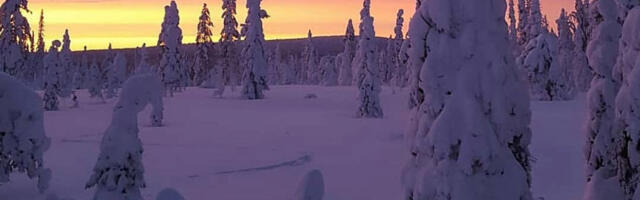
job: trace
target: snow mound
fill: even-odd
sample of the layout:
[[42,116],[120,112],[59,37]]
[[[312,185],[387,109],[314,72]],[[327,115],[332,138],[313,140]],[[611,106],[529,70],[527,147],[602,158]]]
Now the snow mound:
[[174,189],[170,188],[166,188],[160,192],[156,198],[156,200],[185,200],[185,198],[178,192]]
[[322,173],[318,169],[313,170],[306,174],[304,178],[300,184],[298,189],[295,195],[295,200],[322,200],[324,193],[324,182]]

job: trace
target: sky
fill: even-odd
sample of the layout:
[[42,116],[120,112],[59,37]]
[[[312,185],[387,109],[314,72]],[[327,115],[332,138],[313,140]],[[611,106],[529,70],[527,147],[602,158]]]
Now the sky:
[[[90,49],[105,49],[111,42],[114,48],[127,48],[141,46],[143,42],[155,46],[163,18],[165,5],[169,4],[170,0],[29,0],[29,9],[33,12],[27,15],[33,28],[37,27],[40,11],[44,8],[45,22],[45,39],[48,46],[52,40],[61,38],[65,29],[69,29],[70,36],[72,41],[71,46],[73,50],[81,50],[85,45]],[[354,25],[359,19],[359,12],[362,7],[362,0],[262,0],[262,7],[272,16],[263,22],[266,39],[306,38],[307,32],[310,28],[315,36],[344,35],[345,29],[348,19],[354,19]],[[196,27],[203,3],[207,3],[214,23],[214,41],[218,39],[222,21],[220,17],[222,0],[177,0],[181,21],[180,26],[183,30],[184,38],[182,43],[193,43],[195,39]],[[397,9],[405,9],[405,26],[414,12],[415,0],[372,0],[371,14],[375,19],[374,24],[377,36],[386,37],[392,34],[395,24]],[[561,8],[573,9],[573,0],[541,0],[543,11],[553,23],[559,14]],[[246,0],[237,0],[238,12],[237,18],[240,23],[244,22],[246,14]]]

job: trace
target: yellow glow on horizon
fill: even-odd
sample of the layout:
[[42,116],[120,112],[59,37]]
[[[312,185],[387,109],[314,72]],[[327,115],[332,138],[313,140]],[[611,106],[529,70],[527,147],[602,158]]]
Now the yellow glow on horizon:
[[[55,39],[61,38],[65,29],[69,29],[72,41],[71,46],[73,50],[80,50],[86,45],[91,49],[105,49],[111,42],[114,48],[131,48],[147,43],[150,47],[156,44],[164,14],[164,7],[170,0],[29,0],[29,7],[33,12],[27,15],[32,27],[36,32],[41,8],[45,11],[45,38],[47,46]],[[263,21],[266,39],[278,39],[301,38],[306,37],[307,30],[311,29],[315,36],[326,36],[343,35],[348,19],[353,19],[355,27],[359,22],[359,14],[362,4],[362,0],[263,0],[262,7],[272,16]],[[219,32],[222,26],[221,11],[221,0],[177,0],[181,19],[180,26],[183,30],[184,38],[182,43],[194,43],[197,21],[204,1],[208,4],[214,24],[214,40],[219,39]],[[375,19],[376,35],[382,37],[387,37],[392,34],[395,23],[397,10],[401,8],[405,10],[405,33],[410,19],[414,12],[415,0],[372,0],[372,13]],[[543,12],[549,13],[549,21],[555,27],[555,20],[561,7],[572,7],[572,0],[542,0]],[[237,17],[238,23],[243,23],[246,15],[245,0],[237,0]]]

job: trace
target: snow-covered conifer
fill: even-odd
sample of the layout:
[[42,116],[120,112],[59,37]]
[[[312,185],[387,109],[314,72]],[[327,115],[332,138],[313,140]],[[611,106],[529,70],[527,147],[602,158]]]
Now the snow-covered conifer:
[[61,44],[59,40],[53,41],[48,53],[43,59],[44,65],[44,96],[43,94],[44,109],[48,111],[55,111],[59,109],[59,98],[60,94],[63,89],[60,79],[62,79],[60,68],[62,68],[60,62],[58,49]]
[[591,87],[587,95],[587,101],[589,114],[585,152],[587,161],[587,183],[584,200],[623,199],[623,192],[618,175],[619,168],[617,156],[619,155],[620,139],[613,131],[615,114],[614,107],[617,84],[612,76],[612,70],[618,54],[621,27],[617,20],[617,7],[614,0],[597,0],[592,5],[592,10],[600,19],[594,22],[595,28],[587,50],[588,61],[595,74]]
[[360,104],[356,115],[357,117],[374,118],[383,118],[383,112],[379,97],[381,90],[381,83],[379,75],[379,70],[376,64],[376,53],[375,32],[373,24],[374,19],[370,14],[370,10],[371,0],[364,0],[361,12],[361,21],[360,25],[361,31],[357,51],[353,63],[354,68],[358,69],[355,79],[356,79],[356,86],[359,91],[359,98]]
[[208,63],[214,63],[210,60],[209,53],[213,45],[212,34],[213,22],[211,21],[209,9],[208,10],[206,2],[203,6],[200,17],[199,18],[198,29],[196,37],[196,41],[197,49],[196,53],[195,70],[195,84],[199,85],[206,80],[209,72],[213,68]]
[[267,65],[264,46],[265,42],[263,30],[262,19],[268,17],[267,11],[261,9],[260,5],[262,0],[248,0],[247,3],[248,14],[247,19],[248,24],[247,26],[245,40],[246,45],[242,52],[242,54],[245,60],[245,71],[243,77],[243,85],[242,96],[247,99],[264,99],[264,91],[269,89],[266,78],[266,69]]
[[[409,98],[408,107],[415,110],[412,112],[418,112],[418,110],[414,109],[424,101],[424,90],[420,86],[420,78],[421,70],[425,62],[428,55],[428,46],[427,37],[433,27],[432,24],[424,20],[418,20],[421,19],[425,19],[429,15],[426,8],[422,9],[420,8],[423,4],[418,1],[416,10],[409,25],[408,36],[408,42],[405,43],[404,47],[406,50],[408,56],[407,65],[408,66],[407,75],[409,82]],[[440,103],[433,102],[435,106]]]
[[576,24],[575,23],[574,42],[575,46],[572,64],[573,75],[576,87],[580,91],[586,91],[589,89],[591,81],[593,77],[593,73],[589,66],[587,59],[586,52],[587,46],[590,40],[591,36],[591,25],[590,27],[591,20],[589,16],[589,10],[588,6],[589,0],[575,0],[575,11],[572,15],[575,20]]
[[357,42],[354,29],[353,24],[351,19],[349,19],[348,24],[346,30],[344,41],[344,50],[338,59],[340,59],[339,64],[339,84],[345,86],[352,85],[353,79],[353,72],[352,64],[356,49]]
[[[125,82],[119,100],[114,108],[111,123],[104,134],[100,147],[100,153],[90,178],[86,185],[86,188],[96,187],[95,195],[93,199],[98,200],[111,200],[116,199],[139,200],[143,200],[139,189],[145,187],[144,172],[144,168],[142,162],[142,155],[143,151],[142,144],[138,135],[138,119],[137,115],[150,103],[153,107],[153,113],[162,113],[162,83],[152,74],[142,74],[133,76]],[[156,123],[155,120],[151,123]]]
[[104,102],[104,98],[102,90],[104,87],[106,80],[106,74],[103,67],[97,64],[99,63],[94,59],[89,66],[89,80],[87,88],[91,98],[98,98],[102,101]]
[[151,65],[147,62],[148,56],[147,57],[147,52],[146,43],[144,43],[138,50],[137,55],[138,53],[138,58],[139,60],[138,65],[136,68],[136,74],[140,74],[153,73],[155,72]]
[[5,184],[9,182],[11,173],[16,172],[26,173],[27,176],[32,179],[38,178],[37,186],[41,193],[48,188],[51,177],[51,170],[44,168],[44,164],[43,156],[50,146],[50,139],[46,136],[44,126],[44,115],[42,106],[42,102],[37,94],[15,79],[4,73],[0,72],[0,105],[0,158],[0,183]]
[[[403,173],[403,180],[405,191],[404,199],[422,200],[441,199],[457,200],[468,199],[488,199],[499,200],[532,199],[530,188],[530,168],[528,146],[531,138],[529,100],[525,85],[520,79],[509,47],[508,32],[504,18],[506,2],[502,0],[480,1],[450,0],[430,0],[423,3],[412,20],[411,25],[422,24],[421,27],[411,26],[410,39],[418,39],[413,35],[427,29],[428,41],[430,51],[429,56],[422,68],[420,86],[424,92],[425,99],[419,107],[415,126],[410,128],[407,136],[411,152],[409,162]],[[425,54],[412,54],[409,56],[422,58]],[[436,29],[429,28],[427,22],[431,23]]]
[[71,42],[68,30],[65,30],[63,37],[62,44],[59,56],[60,67],[58,68],[60,77],[59,83],[60,83],[61,90],[59,94],[62,97],[67,98],[72,95],[73,87],[73,75],[75,72],[75,66],[73,62],[70,47]]
[[24,71],[27,64],[27,58],[31,41],[30,40],[32,32],[28,20],[23,14],[23,12],[28,12],[28,0],[5,0],[0,7],[0,71],[4,72],[12,76],[16,76],[21,75],[20,72]]
[[106,98],[110,99],[111,98],[117,97],[118,89],[121,88],[122,84],[125,80],[126,76],[127,66],[126,68],[127,63],[126,59],[122,53],[117,53],[112,63],[108,69],[107,76],[107,83],[105,91]]
[[529,18],[528,18],[530,14],[527,2],[531,0],[518,0],[518,23],[517,27],[518,37],[518,43],[520,46],[524,46],[528,43],[530,38],[528,32],[528,28]]
[[218,46],[222,61],[221,66],[223,69],[221,73],[225,83],[225,85],[237,85],[242,76],[243,67],[240,67],[239,62],[236,41],[240,38],[240,34],[238,31],[238,23],[235,17],[236,13],[236,0],[223,0],[222,8],[223,12],[222,16],[223,20],[223,28],[221,32],[221,38]]
[[304,53],[304,58],[307,66],[303,66],[303,71],[307,74],[303,74],[302,81],[304,83],[314,85],[319,84],[320,80],[320,69],[318,61],[318,54],[317,50],[314,45],[313,38],[311,30],[309,30],[305,48]]
[[572,64],[574,49],[575,47],[572,38],[571,25],[568,17],[566,11],[562,8],[560,17],[556,20],[558,31],[558,41],[556,53],[553,58],[549,74],[548,82],[546,86],[549,97],[550,95],[550,100],[570,100],[574,98],[576,93],[575,83],[572,71]]
[[402,53],[402,47],[405,41],[403,32],[404,20],[403,16],[404,14],[404,10],[400,9],[397,14],[396,23],[394,30],[395,35],[393,39],[393,50],[388,47],[387,52],[392,52],[390,53],[392,63],[394,66],[394,70],[392,70],[392,81],[391,85],[396,86],[401,88],[406,86],[407,78],[406,79],[407,70],[406,59],[402,59],[404,55],[400,54],[406,54],[406,49]]
[[160,63],[160,68],[162,80],[164,86],[165,92],[171,96],[180,89],[184,77],[183,77],[181,68],[182,66],[182,61],[180,52],[180,48],[182,45],[182,30],[179,26],[179,11],[176,2],[172,0],[170,5],[165,6],[165,14],[161,32],[159,36],[158,45],[162,47],[162,57]]
[[338,73],[335,62],[336,58],[332,56],[325,56],[320,59],[321,74],[322,78],[321,79],[321,84],[324,86],[334,86],[338,85]]

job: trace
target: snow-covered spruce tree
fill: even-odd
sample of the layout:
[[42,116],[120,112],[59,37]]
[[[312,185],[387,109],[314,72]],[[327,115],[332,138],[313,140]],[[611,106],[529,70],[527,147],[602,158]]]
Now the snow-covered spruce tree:
[[615,114],[614,107],[617,85],[612,76],[612,69],[615,64],[618,53],[618,44],[621,33],[621,27],[617,20],[617,9],[614,0],[597,0],[592,5],[592,10],[598,19],[594,23],[595,28],[593,34],[593,38],[588,46],[587,53],[589,63],[595,74],[591,87],[587,95],[589,114],[585,152],[587,160],[587,185],[585,191],[585,200],[623,199],[623,192],[618,174],[620,167],[617,162],[621,145],[621,138],[613,132]]
[[634,8],[628,12],[622,30],[622,35],[619,44],[620,51],[617,66],[622,71],[621,86],[616,98],[616,122],[614,126],[614,130],[615,136],[625,138],[620,149],[621,153],[618,157],[618,163],[620,166],[620,182],[625,193],[625,199],[640,199],[640,194],[638,191],[638,181],[640,177],[640,149],[637,148],[640,143],[640,116],[638,112],[640,109],[639,99],[640,95],[639,85],[640,77],[640,61],[638,58],[640,52],[634,44],[638,44],[640,40],[637,36],[638,31],[640,31],[640,8]]
[[212,66],[208,65],[213,62],[211,61],[209,56],[209,52],[212,48],[213,44],[212,35],[213,22],[211,21],[209,9],[208,10],[206,2],[203,6],[197,27],[196,42],[197,47],[195,65],[195,84],[199,86],[206,80],[210,70],[212,70]]
[[178,10],[176,2],[172,0],[170,5],[165,6],[165,14],[161,32],[159,36],[158,45],[162,47],[162,57],[160,63],[160,70],[165,92],[172,96],[175,92],[179,91],[182,82],[181,77],[181,66],[182,61],[181,59],[180,48],[182,45],[182,31],[179,26],[179,19]]
[[587,46],[590,40],[592,29],[590,25],[591,21],[589,14],[589,0],[575,0],[575,10],[572,15],[575,22],[574,41],[575,46],[572,64],[573,75],[576,87],[580,91],[587,91],[593,78],[593,73],[588,64],[586,53]]
[[352,64],[356,49],[357,42],[354,29],[353,24],[351,19],[349,19],[348,24],[346,30],[344,41],[344,51],[340,55],[339,60],[340,65],[338,66],[340,71],[339,74],[339,81],[338,79],[339,84],[343,86],[352,85],[353,79],[353,73]]
[[30,40],[32,32],[28,21],[24,15],[23,17],[23,12],[28,12],[28,0],[5,0],[3,4],[0,7],[0,71],[4,72],[12,76],[19,76],[24,71],[27,64],[30,43],[33,43]]
[[237,85],[242,76],[242,69],[239,64],[238,54],[236,45],[236,41],[240,38],[240,34],[238,31],[238,23],[235,17],[236,13],[236,0],[223,0],[222,8],[223,10],[222,16],[223,20],[223,28],[221,32],[221,37],[218,45],[222,61],[221,66],[223,68],[222,75],[225,85]]
[[55,111],[59,110],[59,102],[58,97],[63,89],[60,80],[63,77],[60,75],[61,61],[60,63],[58,48],[61,46],[60,41],[55,40],[50,47],[49,51],[43,60],[44,66],[44,96],[43,94],[44,109],[48,111]]
[[138,64],[138,66],[136,68],[135,74],[142,74],[151,73],[155,73],[154,69],[152,67],[147,61],[148,58],[147,53],[146,43],[144,43],[138,50],[137,52],[139,61]]
[[518,45],[523,47],[527,45],[529,41],[530,37],[528,33],[528,26],[529,20],[528,18],[530,14],[528,4],[528,2],[532,0],[518,0],[518,23],[517,27],[518,37]]
[[127,63],[125,56],[121,53],[117,53],[112,63],[108,69],[107,76],[107,85],[105,89],[105,94],[107,99],[114,98],[118,96],[118,89],[121,88],[122,84],[126,79]]
[[[478,1],[448,0],[424,1],[419,11],[424,18],[412,20],[430,20],[437,29],[429,29],[428,37],[429,47],[433,47],[423,68],[421,86],[425,91],[426,101],[419,107],[422,111],[419,128],[409,128],[416,131],[410,144],[414,145],[408,165],[404,172],[403,179],[406,194],[403,199],[422,200],[457,200],[484,199],[503,200],[532,199],[530,188],[530,170],[528,146],[531,138],[529,100],[525,85],[520,79],[509,46],[507,27],[504,18],[506,4],[504,0]],[[435,8],[439,11],[457,11],[455,12],[428,12]],[[424,78],[437,76],[441,79],[430,80]],[[435,97],[440,99],[435,102],[430,101]]]
[[40,90],[43,86],[43,72],[44,74],[43,65],[43,59],[46,54],[45,44],[44,37],[44,12],[45,11],[41,10],[39,21],[37,41],[36,50],[34,54],[32,55],[34,72],[34,76],[33,85]]
[[528,18],[529,20],[527,33],[530,38],[528,43],[523,50],[521,54],[517,59],[517,63],[524,70],[527,75],[527,79],[529,82],[529,88],[532,99],[548,101],[555,100],[554,98],[552,88],[549,83],[550,72],[553,61],[553,55],[556,55],[556,47],[557,39],[555,35],[549,32],[544,28],[540,7],[539,0],[531,0],[530,6],[531,14]]
[[0,93],[3,94],[0,98],[0,157],[4,158],[0,160],[0,183],[4,184],[10,182],[10,174],[14,172],[26,173],[30,179],[38,178],[37,186],[41,193],[48,188],[51,177],[51,171],[44,167],[43,153],[48,150],[50,143],[50,139],[46,136],[44,128],[42,102],[37,94],[15,79],[4,73],[0,72]]
[[383,116],[379,95],[381,91],[381,83],[379,74],[379,70],[376,64],[376,53],[375,32],[373,24],[374,18],[370,15],[370,11],[371,0],[364,0],[363,4],[363,8],[361,12],[361,21],[360,25],[361,31],[357,51],[353,63],[354,68],[358,69],[355,79],[356,79],[356,86],[359,91],[359,98],[360,104],[356,113],[356,116],[362,118],[382,118]]
[[322,78],[321,79],[321,85],[326,86],[337,86],[338,84],[338,73],[335,62],[336,58],[332,56],[325,56],[320,59],[321,74]]
[[574,49],[575,47],[573,42],[571,29],[572,25],[567,15],[566,11],[562,8],[560,16],[556,21],[558,30],[558,41],[556,53],[554,56],[549,73],[549,78],[546,87],[551,98],[550,100],[572,100],[576,94],[575,82],[573,79],[572,68],[572,64]]
[[86,189],[96,187],[94,200],[112,200],[116,199],[137,200],[143,200],[139,189],[145,187],[144,174],[144,168],[142,162],[142,156],[143,150],[141,142],[138,136],[138,113],[144,109],[147,104],[151,104],[155,113],[158,108],[161,114],[163,92],[161,88],[163,84],[152,74],[142,74],[133,76],[125,82],[119,100],[115,106],[111,123],[104,134],[100,147],[100,153],[91,176],[86,185]]
[[378,60],[377,59],[378,64],[379,74],[381,82],[386,85],[390,85],[394,74],[395,68],[395,64],[397,60],[397,53],[395,47],[395,42],[391,36],[387,39],[387,46],[383,50],[379,51],[377,56]]
[[[403,31],[404,21],[403,14],[404,16],[404,9],[399,9],[397,13],[396,24],[394,31],[395,35],[393,39],[393,49],[387,49],[387,52],[392,51],[391,59],[394,66],[393,74],[392,76],[391,85],[401,88],[405,87],[407,83],[407,77],[406,79],[407,70],[406,59],[400,58],[404,55],[401,55],[402,47],[405,40]],[[402,52],[403,54],[407,52]]]
[[88,74],[89,66],[89,62],[87,52],[87,46],[84,46],[84,50],[81,54],[81,60],[78,66],[77,70],[75,70],[73,77],[73,89],[83,89],[87,87]]
[[262,18],[269,17],[266,11],[261,9],[260,4],[262,0],[248,0],[246,5],[248,10],[247,21],[247,27],[245,37],[246,45],[242,52],[243,57],[245,60],[245,71],[243,75],[243,83],[242,96],[247,99],[253,100],[254,99],[264,99],[264,91],[269,89],[266,78],[266,68],[267,66],[264,47],[265,42],[262,23]]
[[[422,88],[420,88],[420,78],[421,70],[427,58],[429,45],[427,42],[428,35],[433,27],[431,23],[425,20],[429,15],[427,8],[420,8],[427,5],[421,4],[421,1],[417,1],[417,6],[416,11],[410,21],[408,33],[408,41],[403,45],[406,50],[408,56],[407,67],[408,65],[407,75],[409,82],[409,99],[408,106],[417,115],[419,111],[418,109],[414,109],[424,101],[424,92]],[[414,120],[418,120],[414,116]],[[439,104],[437,103],[433,105]]]
[[71,40],[69,35],[68,30],[65,30],[63,37],[62,44],[59,56],[60,67],[58,68],[60,76],[59,81],[61,85],[61,90],[59,95],[64,98],[68,98],[72,95],[73,87],[73,76],[75,68],[72,58],[70,47]]
[[[270,59],[268,62],[269,67],[268,70],[268,79],[270,84],[282,84],[282,55],[279,43],[271,54]],[[336,74],[336,78],[337,80],[337,76]]]
[[318,53],[314,45],[313,38],[311,30],[308,31],[308,36],[304,52],[304,58],[307,66],[303,66],[303,76],[300,82],[308,84],[315,85],[319,84],[320,80],[320,69],[318,61]]
[[294,55],[290,55],[288,60],[286,61],[288,62],[282,62],[281,65],[282,84],[285,85],[289,85],[297,83],[297,79],[296,72],[294,68],[296,66],[295,63],[295,57]]

